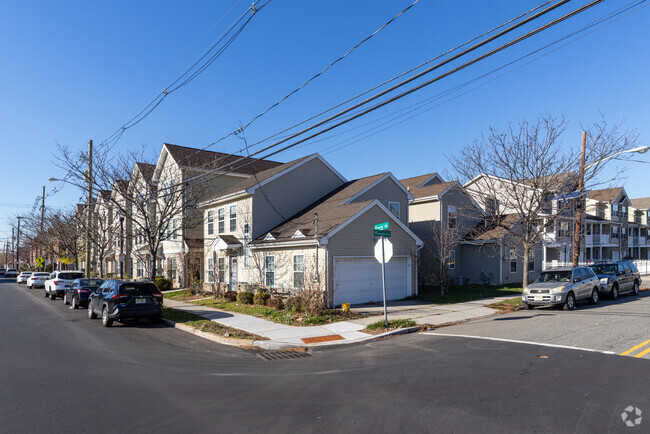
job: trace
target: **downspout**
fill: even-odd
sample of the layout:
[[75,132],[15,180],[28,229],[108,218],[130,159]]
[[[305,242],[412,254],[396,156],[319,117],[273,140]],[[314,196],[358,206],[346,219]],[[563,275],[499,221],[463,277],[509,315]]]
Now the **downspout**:
[[499,243],[500,250],[499,259],[500,257],[499,266],[499,284],[503,284],[503,274],[502,270],[503,262],[503,243],[502,238]]
[[416,288],[415,295],[419,295],[419,274],[418,270],[419,258],[419,251],[423,248],[424,244],[423,244],[416,248],[415,267],[415,290]]

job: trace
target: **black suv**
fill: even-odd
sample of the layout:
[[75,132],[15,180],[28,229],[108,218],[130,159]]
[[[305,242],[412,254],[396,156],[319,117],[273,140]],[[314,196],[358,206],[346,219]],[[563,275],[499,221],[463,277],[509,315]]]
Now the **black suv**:
[[163,313],[163,295],[154,283],[137,281],[129,282],[124,282],[117,280],[107,280],[98,288],[90,293],[88,301],[88,318],[93,319],[101,315],[104,327],[110,327],[114,320],[122,321],[132,319],[148,318],[153,322],[161,321]]
[[603,294],[607,294],[613,299],[617,299],[620,293],[629,292],[634,295],[638,295],[639,291],[639,287],[642,281],[639,271],[631,261],[621,261],[619,262],[608,262],[595,264],[590,266],[599,279],[599,291]]

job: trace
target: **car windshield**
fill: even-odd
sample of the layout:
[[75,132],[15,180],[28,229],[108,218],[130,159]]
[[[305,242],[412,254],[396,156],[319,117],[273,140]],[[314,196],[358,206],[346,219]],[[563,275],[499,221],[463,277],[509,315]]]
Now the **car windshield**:
[[85,277],[84,276],[83,273],[60,273],[58,276],[58,278],[66,280],[72,280]]
[[618,266],[615,264],[600,264],[598,265],[593,265],[589,267],[598,275],[609,274],[617,274]]
[[123,294],[134,295],[136,296],[139,295],[149,295],[159,292],[157,288],[154,284],[150,283],[136,283],[132,284],[121,284],[119,293]]
[[45,272],[43,273],[33,273],[32,277],[44,277],[49,276],[50,273],[45,273]]
[[560,271],[549,271],[541,273],[535,281],[535,283],[560,282],[570,282],[572,274],[570,270],[562,270]]
[[79,282],[79,286],[87,287],[91,287],[96,288],[94,287],[98,287],[105,281],[102,279],[80,279]]

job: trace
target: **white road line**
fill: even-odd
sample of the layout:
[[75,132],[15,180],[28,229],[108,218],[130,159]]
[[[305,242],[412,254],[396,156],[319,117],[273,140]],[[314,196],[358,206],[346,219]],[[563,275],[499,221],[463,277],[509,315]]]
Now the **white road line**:
[[447,337],[460,337],[465,338],[487,340],[505,342],[534,345],[557,348],[567,349],[608,354],[614,355],[616,353],[612,351],[608,351],[593,349],[570,346],[554,344],[535,342],[518,340],[499,338],[488,337],[467,335],[455,334],[436,333],[428,332],[424,332],[420,334]]

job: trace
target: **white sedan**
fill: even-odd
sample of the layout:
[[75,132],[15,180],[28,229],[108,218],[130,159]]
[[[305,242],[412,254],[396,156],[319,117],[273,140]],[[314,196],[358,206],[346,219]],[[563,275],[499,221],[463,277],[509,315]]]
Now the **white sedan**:
[[16,277],[16,281],[18,284],[25,283],[29,277],[34,272],[30,271],[23,271]]
[[44,272],[35,272],[28,278],[26,284],[28,288],[40,287],[44,287],[45,281],[49,277],[50,273]]

